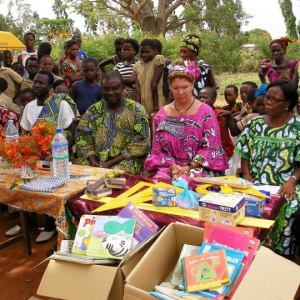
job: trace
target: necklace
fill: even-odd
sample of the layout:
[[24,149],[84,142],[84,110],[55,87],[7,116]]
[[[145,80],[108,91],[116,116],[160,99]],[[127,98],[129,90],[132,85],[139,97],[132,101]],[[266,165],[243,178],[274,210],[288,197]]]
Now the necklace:
[[195,97],[194,99],[190,106],[185,110],[179,110],[176,106],[176,100],[174,101],[174,105],[175,109],[179,112],[179,114],[183,115],[181,114],[186,114],[186,113],[193,105],[195,101]]

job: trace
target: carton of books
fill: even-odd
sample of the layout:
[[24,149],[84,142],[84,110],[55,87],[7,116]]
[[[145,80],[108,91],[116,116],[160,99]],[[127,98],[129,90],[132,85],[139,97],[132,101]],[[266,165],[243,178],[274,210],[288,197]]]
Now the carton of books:
[[203,197],[199,201],[199,216],[200,220],[207,221],[214,223],[219,223],[227,225],[235,225],[239,223],[245,216],[245,200],[243,195],[234,195],[215,193],[209,193]]

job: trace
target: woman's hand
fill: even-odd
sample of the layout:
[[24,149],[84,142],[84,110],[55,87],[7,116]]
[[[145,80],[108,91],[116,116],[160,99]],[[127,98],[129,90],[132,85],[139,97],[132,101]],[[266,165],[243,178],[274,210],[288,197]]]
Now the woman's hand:
[[170,166],[170,169],[172,180],[176,180],[183,174],[189,172],[189,170],[190,170],[188,166],[185,166],[183,167],[179,165],[175,164],[174,164]]
[[295,178],[290,178],[286,183],[281,186],[278,192],[280,194],[285,197],[286,200],[291,200],[296,198],[295,188],[296,182],[294,179]]
[[244,179],[252,183],[254,182],[254,181],[253,177],[249,174],[245,174],[245,176],[243,173],[243,179]]

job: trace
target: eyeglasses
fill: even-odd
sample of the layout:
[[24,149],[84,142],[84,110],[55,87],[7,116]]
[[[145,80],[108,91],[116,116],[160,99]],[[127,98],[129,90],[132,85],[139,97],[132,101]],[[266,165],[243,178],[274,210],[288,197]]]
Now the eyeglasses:
[[277,99],[273,97],[271,97],[268,95],[266,95],[264,99],[265,102],[269,101],[273,104],[276,104],[280,102],[285,102],[290,100],[282,99]]
[[184,87],[177,87],[171,88],[172,92],[177,93],[181,92],[179,91],[186,92],[187,92],[189,88],[190,87],[186,86]]

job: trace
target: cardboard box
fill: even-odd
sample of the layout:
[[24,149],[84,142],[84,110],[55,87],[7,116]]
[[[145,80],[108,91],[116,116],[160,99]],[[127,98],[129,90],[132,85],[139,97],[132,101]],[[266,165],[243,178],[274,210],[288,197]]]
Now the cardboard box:
[[[184,244],[198,245],[202,245],[203,229],[185,224],[177,223],[171,223],[156,241],[137,265],[127,278],[124,293],[124,300],[153,300],[157,299],[149,294],[149,291],[154,290],[155,285],[159,285],[162,281],[169,281],[171,277],[182,248]],[[300,281],[300,267],[292,262],[277,255],[265,247],[261,247],[257,254],[244,279],[237,290],[232,300],[251,300],[255,299],[262,300],[292,300],[298,288]]]
[[141,259],[147,251],[161,231],[158,232],[144,244],[142,249],[136,248],[132,251],[129,257],[123,259],[119,266],[91,265],[85,265],[71,262],[56,260],[50,260],[42,279],[37,292],[38,295],[48,297],[52,297],[56,299],[80,300],[85,299],[110,300],[115,300],[123,298],[125,278],[126,278]]
[[207,221],[214,223],[218,223],[226,225],[237,225],[245,216],[245,204],[243,204],[243,205],[238,211],[234,213],[216,210],[208,208],[201,206],[199,206],[199,216],[200,220]]

